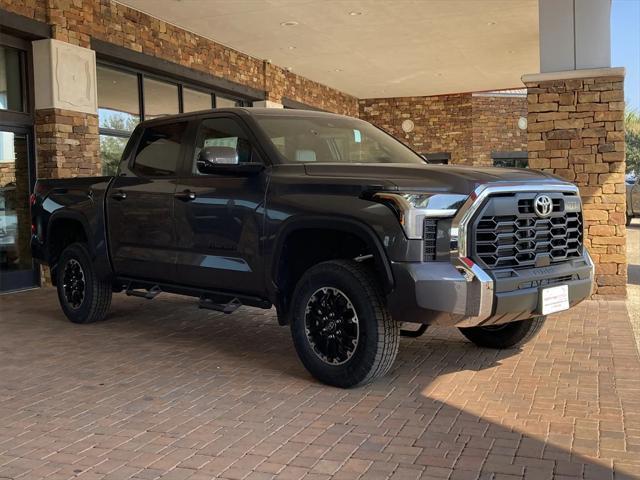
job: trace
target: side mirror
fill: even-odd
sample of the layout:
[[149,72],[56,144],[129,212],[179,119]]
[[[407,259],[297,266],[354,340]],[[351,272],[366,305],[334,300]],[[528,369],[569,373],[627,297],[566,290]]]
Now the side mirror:
[[210,146],[202,149],[198,157],[197,164],[198,171],[203,174],[236,175],[249,176],[260,173],[264,169],[264,165],[260,163],[239,162],[238,152],[235,148],[219,146]]
[[206,173],[209,168],[219,165],[236,165],[239,163],[237,150],[233,147],[219,146],[209,146],[204,148],[200,151],[197,163],[198,169],[201,173]]

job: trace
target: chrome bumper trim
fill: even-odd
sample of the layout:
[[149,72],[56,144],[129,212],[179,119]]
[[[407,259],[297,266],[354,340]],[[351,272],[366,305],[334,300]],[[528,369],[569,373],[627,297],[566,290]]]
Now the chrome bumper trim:
[[[456,327],[471,327],[485,323],[492,315],[494,304],[494,282],[488,273],[468,258],[469,225],[476,213],[483,205],[485,201],[489,196],[500,193],[539,192],[564,192],[575,193],[580,199],[578,187],[572,184],[564,183],[548,184],[514,183],[481,184],[469,197],[453,219],[451,229],[451,256],[452,262],[459,270],[466,272],[465,277],[470,284],[471,298],[467,298],[469,316],[456,323]],[[593,262],[585,248],[586,255],[593,268]]]

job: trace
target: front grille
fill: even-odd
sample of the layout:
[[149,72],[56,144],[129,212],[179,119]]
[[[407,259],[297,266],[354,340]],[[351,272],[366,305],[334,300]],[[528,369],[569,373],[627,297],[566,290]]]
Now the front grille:
[[437,229],[437,220],[425,218],[423,226],[423,240],[424,244],[423,257],[424,261],[435,261],[436,257]]
[[482,209],[474,224],[475,231],[472,235],[474,260],[492,269],[542,266],[565,261],[582,255],[582,212],[564,212],[563,193],[548,194],[552,197],[553,207],[551,215],[546,218],[539,218],[533,210],[533,203],[536,193],[522,193],[508,196],[491,197]]

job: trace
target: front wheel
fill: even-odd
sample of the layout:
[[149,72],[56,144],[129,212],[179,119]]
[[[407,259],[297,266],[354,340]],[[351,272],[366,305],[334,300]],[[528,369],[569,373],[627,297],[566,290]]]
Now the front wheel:
[[478,346],[496,349],[505,349],[517,347],[527,342],[535,336],[542,327],[546,319],[546,316],[540,316],[530,319],[497,325],[462,328],[459,329],[464,336]]
[[320,263],[306,272],[297,284],[293,297],[291,328],[294,345],[303,364],[312,375],[323,383],[343,388],[349,388],[369,382],[387,373],[395,360],[399,344],[399,324],[392,319],[387,310],[385,299],[372,271],[356,261],[337,260]]
[[91,323],[103,319],[109,309],[112,296],[112,287],[110,282],[99,279],[95,271],[86,245],[79,243],[75,243],[68,246],[62,253],[59,260],[56,279],[59,301],[63,311],[69,320],[75,323]]

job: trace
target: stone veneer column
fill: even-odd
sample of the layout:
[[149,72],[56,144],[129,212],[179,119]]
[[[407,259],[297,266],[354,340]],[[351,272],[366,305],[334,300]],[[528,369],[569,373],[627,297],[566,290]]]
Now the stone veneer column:
[[560,176],[576,184],[580,189],[583,205],[585,244],[596,264],[596,272],[594,297],[625,296],[627,278],[625,212],[625,165],[623,68],[602,68],[598,69],[525,75],[522,79],[528,89],[528,138],[529,166]]
[[39,178],[58,178],[101,175],[101,164],[99,153],[98,115],[59,109],[42,109],[36,111],[35,121],[37,157],[37,174]]
[[37,176],[41,178],[56,178],[101,175],[99,152],[95,54],[92,50],[57,40],[48,39],[33,42],[35,90],[35,120],[37,160]]

